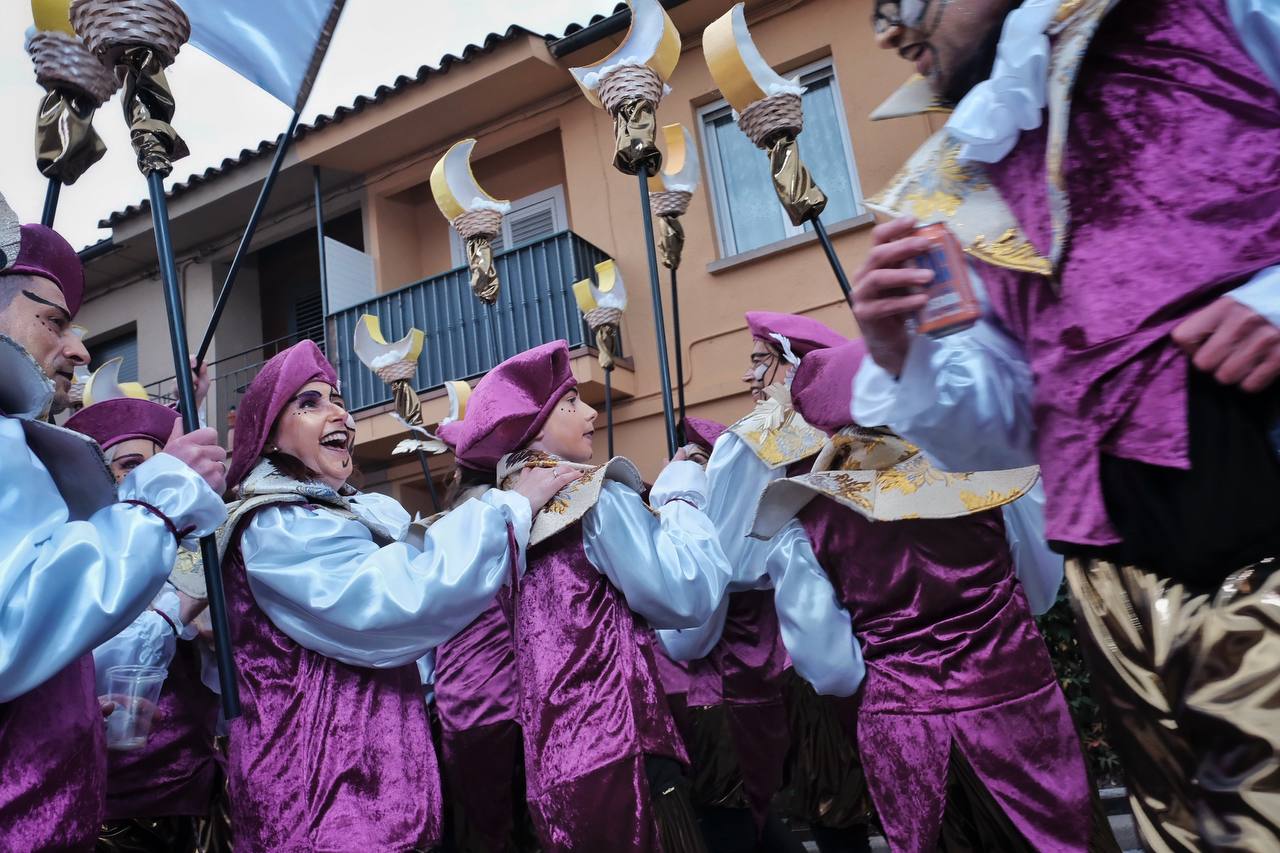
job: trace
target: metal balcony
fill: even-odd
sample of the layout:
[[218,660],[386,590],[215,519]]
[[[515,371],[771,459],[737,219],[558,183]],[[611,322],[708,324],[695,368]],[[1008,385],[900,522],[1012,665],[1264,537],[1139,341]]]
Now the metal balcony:
[[[590,339],[571,290],[574,283],[590,276],[595,265],[609,256],[572,232],[567,231],[502,252],[494,258],[502,286],[499,302],[491,309],[481,304],[470,289],[469,273],[465,267],[425,279],[329,316],[329,358],[337,366],[347,407],[354,412],[391,401],[390,388],[359,361],[353,350],[354,327],[363,313],[378,316],[386,340],[400,339],[414,326],[426,333],[425,347],[419,358],[416,387],[420,392],[441,386],[445,381],[476,378],[495,365],[493,352],[500,361],[526,349],[556,339],[566,339],[572,348]],[[495,311],[493,326],[485,313]]]

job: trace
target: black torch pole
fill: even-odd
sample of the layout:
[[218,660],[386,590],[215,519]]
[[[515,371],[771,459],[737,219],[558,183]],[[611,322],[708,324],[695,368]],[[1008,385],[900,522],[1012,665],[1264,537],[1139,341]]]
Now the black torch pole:
[[53,227],[60,196],[61,182],[57,177],[49,177],[41,220],[42,225],[49,228]]
[[429,458],[426,452],[418,447],[417,453],[422,469],[434,512],[439,513],[442,509],[436,490],[432,476],[429,463]]
[[612,380],[613,367],[604,368],[605,380],[605,409],[607,429],[607,441],[608,455],[611,460],[614,456],[614,430]]
[[664,416],[669,457],[675,455],[677,447],[670,372],[657,255],[655,245],[647,169],[641,168],[637,174],[639,183],[645,244],[647,252],[652,301]]
[[[147,174],[158,260],[163,287],[178,389],[179,405],[185,432],[191,432],[200,428],[185,324],[172,243],[162,173],[157,170]],[[216,654],[223,712],[225,718],[230,721],[241,714],[235,663],[232,653],[229,627],[219,554],[214,536],[208,535],[200,540]]]
[[293,113],[287,129],[278,140],[276,152],[257,199],[218,296],[197,353],[197,363],[203,364],[222,314],[225,309],[239,272],[256,232],[262,214],[269,199],[298,125],[301,113],[300,108]]
[[[685,377],[684,373],[678,289],[677,269],[673,267],[670,271],[670,276],[673,322],[673,338],[675,353],[676,390],[678,402],[678,425],[683,433],[686,414],[685,393]],[[684,436],[680,436],[683,443]]]
[[851,287],[841,262],[835,251],[825,227],[818,216],[811,218],[812,224],[837,280],[846,301],[851,299]]

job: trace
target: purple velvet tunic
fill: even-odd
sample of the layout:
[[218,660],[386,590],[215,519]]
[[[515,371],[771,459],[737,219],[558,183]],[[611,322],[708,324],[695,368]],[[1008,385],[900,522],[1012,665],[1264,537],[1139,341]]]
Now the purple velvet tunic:
[[241,691],[243,715],[232,722],[227,767],[236,844],[250,850],[293,851],[397,851],[432,846],[440,839],[442,810],[438,770],[416,663],[388,669],[354,667],[302,647],[276,627],[254,601],[240,551],[240,538],[253,513],[242,518],[224,559],[227,601]]
[[454,825],[455,833],[469,833],[468,842],[477,848],[496,851],[505,849],[513,831],[516,809],[515,794],[520,752],[520,732],[517,720],[518,695],[510,623],[497,599],[464,630],[436,649],[434,691],[436,708],[441,725],[441,761],[450,809],[460,807],[465,819],[465,828]]
[[217,770],[214,741],[218,716],[218,697],[201,682],[201,660],[198,649],[192,642],[179,642],[177,652],[169,668],[158,705],[157,717],[144,749],[130,752],[108,752],[107,820],[207,814],[212,799]]
[[954,745],[965,757],[1007,815],[1037,850],[1087,850],[1092,824],[1088,783],[1078,738],[1043,642],[1014,573],[999,509],[959,519],[873,523],[830,500],[821,497],[808,505],[799,516],[843,606],[849,611],[864,656],[866,676],[858,695],[857,731],[860,755],[887,839],[894,850],[933,850],[941,827],[949,752]]
[[[1123,0],[1104,20],[1082,64],[1073,97],[1063,173],[1072,213],[1068,250],[1057,291],[1048,279],[980,265],[994,312],[1024,348],[1034,373],[1037,447],[1047,493],[1047,538],[1082,545],[1107,545],[1119,541],[1106,513],[1100,481],[1099,453],[1171,468],[1188,468],[1187,386],[1189,362],[1168,335],[1180,321],[1264,268],[1280,263],[1280,95],[1245,51],[1220,0]],[[1051,242],[1045,165],[1046,133],[1025,132],[1013,152],[987,172],[1033,243],[1044,253]]]
[[660,849],[644,769],[645,755],[665,756],[688,763],[657,674],[652,633],[645,621],[630,609],[623,595],[586,558],[580,524],[575,524],[529,549],[527,574],[521,579],[514,603],[514,631],[529,803],[544,850],[610,851],[644,853]]
[[92,654],[86,654],[37,688],[0,707],[0,850],[16,853],[35,850],[93,850],[103,817],[106,777],[106,756],[103,718],[96,698]]

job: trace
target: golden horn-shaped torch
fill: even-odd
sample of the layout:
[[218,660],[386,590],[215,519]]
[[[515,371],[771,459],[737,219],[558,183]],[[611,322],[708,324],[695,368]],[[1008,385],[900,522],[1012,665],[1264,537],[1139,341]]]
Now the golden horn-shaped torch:
[[500,233],[503,217],[511,209],[508,201],[496,199],[480,187],[472,171],[471,156],[477,140],[468,138],[454,144],[433,168],[430,181],[433,194],[440,211],[464,240],[473,293],[483,302],[491,306],[497,302],[500,292],[500,281],[493,261],[492,240]]
[[595,265],[597,284],[593,284],[589,278],[578,282],[573,287],[575,298],[587,324],[595,337],[601,368],[611,371],[620,349],[618,345],[620,327],[627,304],[627,296],[622,277],[614,261],[610,259]]
[[696,146],[688,130],[679,123],[663,126],[663,133],[667,148],[662,172],[649,179],[653,215],[658,216],[658,243],[661,261],[668,269],[675,271],[680,264],[684,242],[684,231],[679,219],[686,213],[693,194],[700,184],[700,163]]
[[754,144],[769,154],[775,191],[793,224],[797,226],[818,216],[828,201],[800,159],[796,138],[803,129],[802,89],[797,80],[789,80],[776,73],[761,56],[752,39],[746,24],[743,3],[739,3],[707,27],[703,37],[704,56],[714,81],[737,115],[738,126]]
[[626,36],[616,49],[603,59],[592,65],[570,69],[589,102],[608,111],[615,124],[615,167],[627,174],[654,174],[661,165],[661,156],[656,143],[656,111],[679,59],[681,48],[679,32],[658,0],[628,0],[632,16],[631,26]]
[[72,184],[106,153],[106,146],[91,125],[97,108],[110,98],[119,85],[111,71],[84,43],[70,25],[70,0],[31,0],[35,27],[27,33],[26,48],[34,64],[37,82],[47,91],[40,104],[36,127],[35,148],[38,170],[46,177],[66,185]]
[[812,224],[846,300],[851,297],[851,286],[820,218],[828,200],[801,159],[797,139],[803,128],[802,87],[797,79],[788,80],[775,72],[764,59],[753,42],[745,20],[744,4],[740,2],[704,30],[703,51],[711,75],[736,114],[738,126],[755,145],[768,153],[775,192],[793,225]]

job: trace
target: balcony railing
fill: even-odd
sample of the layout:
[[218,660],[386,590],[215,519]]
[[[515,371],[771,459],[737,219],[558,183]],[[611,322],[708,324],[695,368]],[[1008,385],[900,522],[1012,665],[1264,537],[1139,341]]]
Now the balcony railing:
[[[445,381],[478,377],[494,366],[491,328],[497,328],[496,354],[499,361],[535,345],[562,338],[575,347],[590,339],[572,292],[572,284],[590,276],[595,265],[608,257],[602,250],[567,231],[502,252],[494,258],[503,288],[495,309],[485,308],[471,292],[468,269],[460,268],[423,280],[329,316],[328,358],[336,365],[347,407],[354,412],[391,401],[390,389],[357,359],[353,347],[355,325],[363,313],[377,315],[387,340],[399,339],[413,326],[425,332],[426,342],[418,363],[416,386],[419,392],[442,386]],[[323,330],[317,326],[212,362],[215,425],[226,438],[226,417],[268,358],[307,337],[321,343]],[[176,399],[175,380],[171,377],[146,386],[153,399],[171,403]],[[488,310],[496,311],[494,327],[485,315]]]
[[330,316],[330,358],[338,369],[345,401],[353,412],[391,401],[390,388],[359,361],[353,350],[354,327],[363,313],[378,316],[386,340],[400,339],[412,326],[424,331],[427,340],[418,361],[416,385],[419,392],[441,386],[445,381],[475,378],[494,366],[491,327],[485,312],[496,310],[496,353],[499,361],[538,344],[562,338],[574,347],[590,339],[571,290],[575,282],[589,277],[595,265],[608,257],[602,250],[568,231],[504,251],[494,259],[503,288],[495,309],[486,309],[472,293],[467,268],[460,268],[415,283]]

